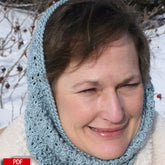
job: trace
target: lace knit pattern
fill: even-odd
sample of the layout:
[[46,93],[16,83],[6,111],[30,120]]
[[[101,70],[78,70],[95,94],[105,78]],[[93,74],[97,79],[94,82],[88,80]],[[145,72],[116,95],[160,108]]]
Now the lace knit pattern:
[[46,71],[44,62],[43,43],[43,37],[46,23],[50,16],[56,8],[66,2],[68,0],[61,0],[49,8],[43,16],[35,30],[28,54],[27,83],[28,81],[28,105],[26,109],[25,116],[25,128],[27,139],[27,145],[31,155],[43,165],[54,165],[58,164],[63,165],[91,165],[130,165],[133,163],[136,156],[139,150],[143,147],[145,143],[150,130],[152,126],[154,109],[154,99],[153,101],[154,94],[153,87],[150,81],[145,88],[145,93],[142,120],[140,128],[137,134],[130,144],[127,150],[120,158],[112,160],[104,160],[98,159],[87,154],[79,150],[67,137],[61,125],[51,90],[50,86],[46,77]]

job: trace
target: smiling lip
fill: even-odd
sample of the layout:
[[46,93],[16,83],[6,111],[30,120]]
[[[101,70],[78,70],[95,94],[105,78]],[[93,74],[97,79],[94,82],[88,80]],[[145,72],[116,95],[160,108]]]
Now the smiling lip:
[[103,128],[89,127],[93,134],[94,133],[96,135],[97,135],[103,138],[113,139],[114,138],[120,137],[124,131],[126,127],[126,125],[122,126],[114,128]]

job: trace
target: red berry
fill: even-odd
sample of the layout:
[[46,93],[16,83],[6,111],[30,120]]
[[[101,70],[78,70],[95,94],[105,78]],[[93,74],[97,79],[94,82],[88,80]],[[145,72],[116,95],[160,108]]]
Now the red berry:
[[159,20],[157,22],[159,26],[161,23],[161,21]]
[[23,67],[19,65],[20,66],[17,66],[18,73],[19,71],[20,73],[23,69]]
[[3,69],[2,67],[2,69],[3,74],[6,70],[5,66]]
[[10,88],[10,84],[8,83],[4,86],[8,89]]
[[31,27],[33,31],[35,27],[35,26],[33,24]]
[[19,41],[18,48],[18,49],[22,48],[20,47],[25,43],[22,41],[23,40]]
[[27,29],[22,30],[24,31],[25,34],[27,31]]
[[1,84],[4,79],[4,77],[0,77],[0,82]]
[[157,98],[162,99],[162,95],[161,94],[157,94]]
[[15,28],[15,33],[17,33],[20,29],[20,25],[17,25]]

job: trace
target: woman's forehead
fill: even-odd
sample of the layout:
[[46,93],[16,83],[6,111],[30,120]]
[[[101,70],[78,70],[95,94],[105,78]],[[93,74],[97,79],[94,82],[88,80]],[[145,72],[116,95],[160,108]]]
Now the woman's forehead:
[[89,58],[87,58],[83,63],[79,62],[82,60],[80,59],[71,59],[71,60],[66,70],[64,71],[66,72],[70,72],[74,71],[73,72],[80,68],[83,64],[83,67],[88,69],[90,68],[97,63],[97,61],[104,55],[102,54],[106,54],[105,52],[109,53],[113,47],[114,48],[119,49],[127,45],[129,45],[129,48],[133,47],[131,48],[135,50],[137,50],[133,48],[135,48],[135,45],[133,40],[130,36],[129,34],[126,34],[122,36],[117,40],[103,45],[99,48],[93,51],[89,56]]

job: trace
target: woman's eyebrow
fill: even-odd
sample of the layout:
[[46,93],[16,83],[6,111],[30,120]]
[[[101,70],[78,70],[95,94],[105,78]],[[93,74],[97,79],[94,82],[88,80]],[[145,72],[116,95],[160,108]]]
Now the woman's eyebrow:
[[131,76],[130,76],[122,81],[123,82],[120,82],[118,86],[128,83],[133,80],[137,80],[137,81],[141,82],[141,76],[139,75],[133,75]]
[[98,86],[99,85],[98,81],[90,80],[84,80],[86,81],[79,82],[73,85],[73,86],[71,87],[76,88],[82,85],[89,84],[87,85]]

